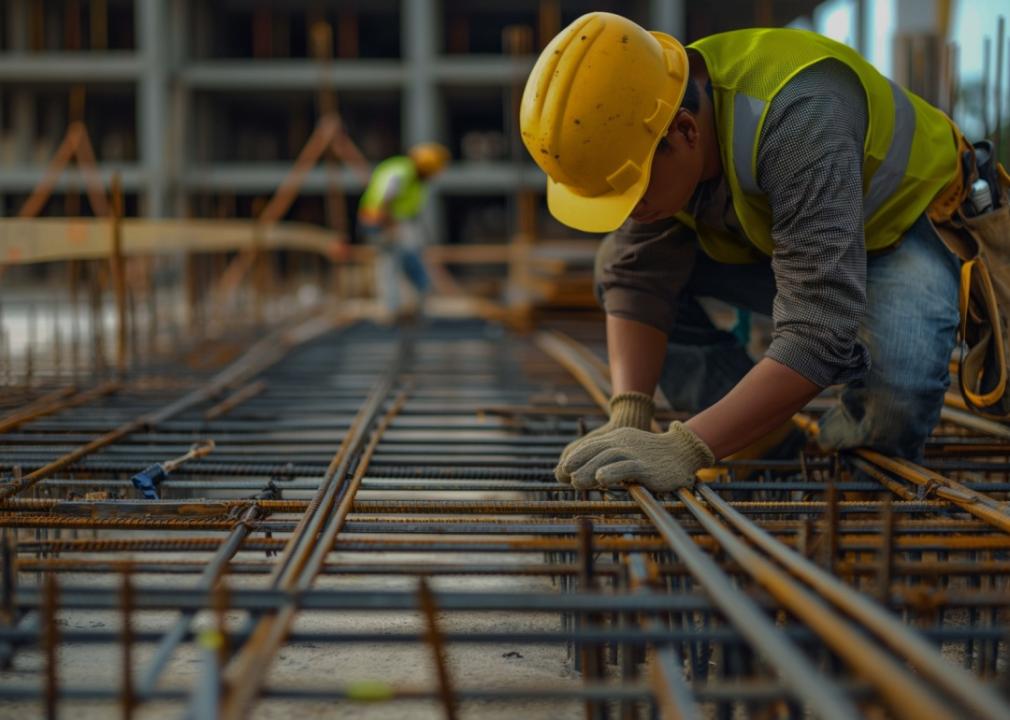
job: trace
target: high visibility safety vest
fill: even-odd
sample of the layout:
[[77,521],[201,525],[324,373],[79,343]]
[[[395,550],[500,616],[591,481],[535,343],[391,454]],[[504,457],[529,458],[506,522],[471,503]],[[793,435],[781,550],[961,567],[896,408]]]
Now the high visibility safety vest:
[[407,156],[393,156],[381,162],[373,171],[368,185],[359,203],[359,215],[365,217],[378,213],[391,182],[397,180],[400,186],[389,207],[389,212],[395,220],[406,220],[416,217],[423,208],[427,192],[425,183],[419,179],[413,161]]
[[715,122],[719,138],[723,171],[728,182],[736,215],[749,242],[694,222],[690,216],[682,212],[677,218],[696,229],[702,249],[713,259],[727,263],[745,263],[772,253],[772,220],[767,198],[756,183],[757,151],[763,123],[774,96],[799,72],[824,59],[840,60],[855,72],[866,92],[868,119],[863,161],[863,205],[866,250],[880,250],[896,243],[941,191],[958,180],[957,141],[952,124],[943,112],[884,77],[853,49],[815,33],[793,29],[746,29],[709,36],[690,45],[705,61],[712,86]]

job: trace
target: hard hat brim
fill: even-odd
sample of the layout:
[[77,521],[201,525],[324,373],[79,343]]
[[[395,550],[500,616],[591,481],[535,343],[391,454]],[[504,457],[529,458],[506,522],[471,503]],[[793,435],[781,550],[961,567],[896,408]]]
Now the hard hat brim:
[[613,192],[591,197],[577,194],[568,187],[549,178],[547,180],[547,199],[548,209],[555,218],[566,225],[580,231],[595,233],[606,233],[617,229],[628,217],[644,194],[649,182],[651,172],[645,172],[635,184],[622,193]]

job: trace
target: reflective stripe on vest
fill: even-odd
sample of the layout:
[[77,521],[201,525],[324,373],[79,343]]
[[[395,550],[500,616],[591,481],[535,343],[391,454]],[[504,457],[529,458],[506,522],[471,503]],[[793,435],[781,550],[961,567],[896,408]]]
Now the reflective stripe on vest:
[[864,198],[864,219],[873,215],[898,188],[905,174],[914,137],[916,120],[914,110],[904,90],[892,81],[889,80],[895,107],[893,132],[890,145],[883,161],[873,176],[867,193]]
[[733,145],[737,177],[741,187],[745,192],[756,194],[760,192],[756,179],[754,150],[760,121],[766,106],[766,102],[738,92],[734,98]]
[[[883,161],[872,178],[864,199],[863,218],[867,218],[874,214],[899,186],[905,174],[915,130],[915,111],[903,89],[889,80],[894,101],[894,128],[890,145]],[[757,134],[766,106],[764,101],[738,92],[734,98],[733,140],[735,169],[740,187],[747,193],[757,194],[761,192],[756,180],[754,149],[758,142]]]

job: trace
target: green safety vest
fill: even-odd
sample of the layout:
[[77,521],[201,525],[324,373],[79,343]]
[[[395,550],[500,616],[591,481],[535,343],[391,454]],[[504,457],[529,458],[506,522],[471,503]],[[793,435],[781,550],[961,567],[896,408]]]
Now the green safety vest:
[[397,177],[400,183],[399,191],[389,206],[389,212],[395,220],[406,220],[416,217],[422,210],[426,197],[426,187],[424,182],[418,178],[413,161],[407,156],[393,156],[381,162],[373,171],[368,185],[359,202],[359,215],[367,215],[375,213],[380,209],[389,184]]
[[771,208],[755,180],[758,144],[767,111],[775,95],[799,72],[824,59],[840,60],[856,73],[866,93],[868,116],[863,162],[864,233],[866,250],[879,250],[895,244],[945,187],[957,180],[957,142],[952,123],[943,112],[884,77],[852,48],[812,32],[793,29],[747,29],[709,36],[688,46],[704,58],[712,86],[715,118],[724,173],[729,184],[736,215],[749,242],[694,222],[685,212],[677,218],[696,229],[702,249],[715,260],[727,263],[746,263],[773,252]]

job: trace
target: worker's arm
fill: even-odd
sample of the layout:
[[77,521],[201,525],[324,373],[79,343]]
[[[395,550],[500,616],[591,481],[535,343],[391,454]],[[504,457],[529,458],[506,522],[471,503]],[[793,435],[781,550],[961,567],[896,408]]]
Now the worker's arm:
[[[863,235],[862,160],[866,118],[865,99],[858,80],[850,69],[834,61],[819,64],[801,73],[776,97],[765,121],[757,166],[757,183],[766,192],[772,212],[773,268],[778,288],[773,306],[774,329],[772,342],[764,358],[721,400],[686,423],[710,448],[717,459],[725,457],[780,426],[827,385],[848,382],[866,371],[869,355],[857,337],[866,306],[866,253]],[[797,137],[806,139],[797,146]]]
[[646,225],[630,221],[605,239],[597,254],[595,272],[597,297],[607,313],[607,335],[612,384],[609,421],[602,426],[570,443],[562,452],[555,474],[560,483],[570,484],[573,479],[564,469],[567,459],[580,447],[618,428],[650,429],[654,411],[653,394],[662,370],[666,347],[666,328],[671,324],[678,294],[690,275],[695,251],[694,242],[683,233],[680,225],[675,219]]
[[652,396],[660,377],[666,352],[667,334],[649,325],[612,315],[607,315],[606,324],[608,354],[614,395],[632,391]]
[[387,228],[395,224],[392,212],[392,206],[398,197],[403,185],[403,178],[397,175],[390,178],[384,191],[378,209],[378,216],[381,226]]
[[802,408],[820,392],[821,388],[785,365],[766,357],[759,362],[724,398],[685,423],[709,448],[716,459],[720,459],[745,447],[780,426]]
[[[772,217],[771,237],[773,244],[772,266],[777,290],[773,305],[774,332],[766,356],[788,367],[818,386],[845,384],[865,375],[869,368],[869,351],[858,335],[867,307],[867,255],[864,237],[863,176],[862,164],[867,108],[859,80],[849,68],[834,60],[821,62],[795,77],[773,102],[765,122],[757,164],[757,182],[767,195]],[[799,136],[806,140],[799,146],[794,140]]]
[[694,234],[674,218],[650,224],[637,223],[631,220],[605,238],[597,253],[594,275],[596,296],[607,315],[608,350],[615,393],[632,390],[652,395],[660,375],[668,330],[674,323],[680,298],[694,268],[697,244]]
[[[757,181],[767,195],[772,212],[773,267],[777,291],[773,307],[774,335],[766,357],[722,400],[686,423],[672,423],[666,433],[656,434],[621,428],[585,444],[567,459],[564,469],[576,488],[607,487],[634,481],[661,492],[690,484],[697,470],[743,447],[788,419],[824,386],[852,381],[866,372],[870,354],[859,341],[858,330],[866,308],[866,252],[863,237],[862,160],[867,108],[858,80],[848,68],[824,62],[798,75],[775,99],[765,121],[758,156]],[[636,265],[649,278],[649,263]],[[617,289],[630,284],[618,277]],[[607,313],[616,313],[608,301]]]

